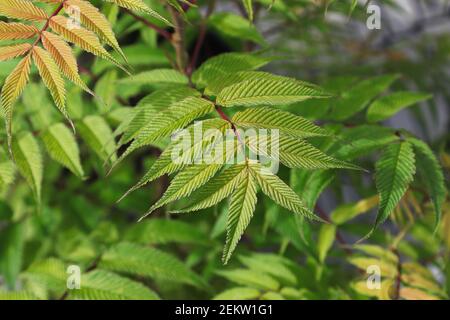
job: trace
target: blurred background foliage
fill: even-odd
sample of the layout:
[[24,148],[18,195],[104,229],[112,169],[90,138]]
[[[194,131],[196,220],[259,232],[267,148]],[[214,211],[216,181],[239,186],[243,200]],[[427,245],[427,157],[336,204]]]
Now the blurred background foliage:
[[[220,259],[225,230],[226,203],[193,215],[170,216],[162,210],[139,224],[137,220],[167,187],[168,178],[162,178],[117,203],[121,195],[141,177],[160,153],[163,146],[154,146],[135,153],[107,176],[109,156],[116,146],[115,131],[141,99],[162,86],[150,83],[120,82],[126,75],[111,64],[80,52],[78,58],[83,78],[103,101],[93,99],[74,86],[68,88],[68,109],[78,131],[72,142],[75,162],[54,161],[48,144],[67,130],[43,85],[38,80],[28,86],[16,109],[14,130],[19,150],[37,150],[32,163],[43,163],[42,169],[35,171],[31,182],[21,177],[9,159],[4,126],[0,126],[0,189],[0,299],[338,299],[447,299],[450,293],[450,203],[447,197],[442,208],[442,221],[435,233],[432,202],[423,188],[428,176],[417,177],[389,220],[363,243],[355,245],[372,227],[378,202],[373,176],[375,162],[385,144],[414,134],[429,143],[442,164],[447,184],[450,164],[448,123],[449,113],[450,8],[447,0],[371,1],[381,6],[381,30],[367,30],[367,1],[321,0],[253,0],[253,24],[249,20],[244,1],[224,1],[197,1],[198,6],[186,9],[186,46],[192,56],[199,33],[204,32],[205,39],[193,68],[211,57],[225,52],[261,50],[277,57],[265,70],[317,83],[336,95],[331,99],[299,103],[284,108],[320,123],[344,137],[340,143],[327,146],[319,138],[315,143],[368,169],[368,173],[292,170],[281,168],[280,174],[308,204],[330,224],[308,224],[265,199],[258,203],[255,215],[230,264],[223,266]],[[137,72],[173,66],[175,54],[171,45],[144,21],[165,28],[160,22],[147,16],[136,16],[102,1],[92,1],[106,14],[133,69]],[[412,91],[421,93],[388,114],[378,114],[376,104],[392,103],[391,94],[400,91]],[[79,265],[83,272],[80,290],[67,290],[68,265]],[[381,266],[381,288],[368,290],[366,269],[371,265]],[[169,19],[169,13],[161,1],[145,0],[147,4]],[[1,83],[18,61],[1,62],[0,77]],[[34,69],[31,77],[38,79]]]

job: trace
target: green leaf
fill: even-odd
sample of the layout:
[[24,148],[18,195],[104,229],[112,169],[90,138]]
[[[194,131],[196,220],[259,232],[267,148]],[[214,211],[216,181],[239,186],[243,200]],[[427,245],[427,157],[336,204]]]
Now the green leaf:
[[245,174],[242,175],[235,192],[233,193],[230,204],[227,219],[227,233],[226,242],[223,253],[223,263],[227,264],[241,237],[248,225],[253,215],[256,205],[257,199],[256,195],[257,191],[256,181],[248,169],[245,169]]
[[233,165],[223,171],[213,178],[190,197],[194,200],[191,201],[192,205],[182,210],[172,211],[175,213],[186,212],[190,212],[208,208],[217,204],[232,194],[243,177],[246,173],[246,165]]
[[214,104],[207,100],[196,97],[189,97],[172,105],[167,109],[153,117],[153,121],[148,122],[141,130],[127,150],[123,153],[119,159],[114,165],[115,166],[133,151],[141,147],[155,142],[173,133],[175,130],[184,128],[194,120],[207,114],[214,110]]
[[[184,168],[198,159],[202,152],[212,145],[211,137],[213,139],[218,132],[210,129],[216,129],[223,135],[226,131],[226,130],[231,128],[230,123],[221,119],[209,119],[194,124],[187,128],[187,132],[189,135],[189,139],[194,136],[194,141],[190,141],[190,146],[187,148],[183,148],[183,152],[181,155],[177,153],[177,162],[172,158],[174,153],[179,149],[181,143],[178,139],[170,144],[163,152],[153,165],[134,187],[128,190],[122,198],[148,183],[166,174],[171,174]],[[201,139],[195,140],[196,135],[196,131],[201,129],[202,135]]]
[[[280,161],[285,165],[290,168],[322,169],[341,168],[360,170],[358,166],[339,160],[327,155],[304,140],[299,140],[286,136],[280,136],[277,142],[272,136],[260,136],[251,136],[246,140],[249,147],[257,153],[271,158],[276,161]],[[278,143],[278,150],[275,150]],[[270,154],[267,150],[271,150]]]
[[244,7],[247,13],[248,17],[250,21],[253,21],[254,16],[253,5],[253,1],[251,0],[242,0],[243,4]]
[[45,293],[44,298],[47,298],[48,292],[57,296],[61,296],[67,287],[67,279],[68,275],[66,272],[66,266],[63,261],[55,258],[47,258],[43,260],[38,260],[32,263],[23,274],[23,277],[32,291],[41,296],[43,290]]
[[207,245],[210,239],[200,230],[195,226],[181,221],[161,219],[150,219],[134,225],[126,231],[124,238],[126,241],[142,243],[143,244],[158,244],[175,243],[186,244]]
[[99,264],[99,267],[108,270],[146,277],[154,279],[167,280],[179,283],[187,284],[200,287],[204,285],[202,279],[196,274],[186,267],[186,265],[173,256],[163,252],[154,248],[145,247],[129,243],[119,243],[105,252]]
[[238,287],[230,289],[229,289],[217,295],[212,299],[215,300],[253,300],[257,299],[260,295],[260,291],[256,289],[252,288],[244,287]]
[[207,86],[208,84],[225,75],[239,72],[257,69],[276,59],[273,57],[264,57],[256,54],[240,53],[233,52],[231,53],[226,53],[215,56],[209,59],[200,66],[192,75],[192,80],[198,87],[203,88]]
[[79,149],[73,133],[62,123],[56,123],[42,133],[42,139],[48,152],[53,159],[66,167],[79,177],[83,177],[84,173],[80,161]]
[[376,229],[379,225],[385,221],[397,205],[406,191],[409,185],[413,180],[415,172],[415,162],[414,153],[411,144],[407,142],[403,142],[399,143],[395,143],[388,146],[381,157],[376,164],[376,184],[380,197],[380,204],[375,225],[372,231]]
[[315,170],[313,171],[305,169],[293,169],[290,176],[291,186],[294,191],[302,195],[302,199],[304,200],[306,205],[310,208],[314,208],[318,198],[325,188],[333,181],[335,177],[335,173],[330,170]]
[[24,229],[22,224],[18,223],[11,224],[1,231],[0,236],[0,242],[1,246],[0,255],[0,272],[6,283],[11,288],[15,288],[17,278],[21,270],[24,250]]
[[143,219],[157,209],[168,203],[190,195],[194,191],[206,183],[223,167],[223,164],[199,164],[189,166],[178,174],[172,181],[169,187],[162,197],[158,200],[140,220]]
[[115,143],[112,131],[110,127],[103,117],[95,115],[86,116],[82,121],[78,123],[78,127],[80,135],[89,146],[101,159],[105,161],[111,156],[111,160],[113,160],[117,157],[114,153],[115,149]]
[[232,121],[236,125],[244,128],[267,129],[276,129],[285,134],[290,135],[295,138],[302,138],[318,136],[331,136],[332,134],[308,120],[288,112],[266,107],[258,107],[256,108],[249,108],[242,111],[238,112],[233,116]]
[[37,297],[30,292],[28,291],[8,291],[0,290],[0,300],[37,300]]
[[291,78],[260,73],[260,77],[258,80],[258,73],[254,72],[254,79],[235,83],[221,90],[216,100],[217,104],[224,107],[245,106],[280,105],[290,104],[314,98],[328,98],[330,96],[318,87],[314,85]]
[[145,71],[119,81],[119,84],[128,85],[158,85],[165,84],[188,85],[188,78],[184,75],[176,70],[170,69],[155,69],[150,71]]
[[369,102],[390,87],[395,80],[398,79],[398,75],[385,75],[383,76],[375,77],[360,82],[341,94],[339,99],[334,102],[333,110],[330,115],[332,116],[333,120],[338,121],[344,120],[354,115],[366,107]]
[[140,100],[136,107],[133,110],[129,121],[124,121],[116,131],[116,133],[123,133],[119,143],[121,145],[128,143],[140,133],[148,123],[150,119],[154,118],[156,114],[168,108],[173,104],[181,101],[191,96],[200,96],[200,93],[193,89],[186,87],[177,87],[175,88],[166,88],[158,90]]
[[114,3],[121,7],[131,10],[139,11],[147,14],[165,23],[170,26],[172,26],[172,24],[158,13],[154,10],[147,6],[147,4],[141,0],[102,0],[104,1]]
[[105,112],[109,110],[113,104],[116,98],[117,86],[117,71],[118,70],[114,69],[107,72],[99,79],[95,85],[94,91],[96,96],[100,98],[95,100],[100,111],[101,112]]
[[322,225],[319,231],[317,243],[317,248],[319,261],[322,263],[324,262],[327,255],[334,242],[336,234],[336,226],[334,225],[329,224],[326,224]]
[[367,111],[367,121],[372,122],[376,122],[384,120],[389,118],[401,110],[422,101],[432,98],[432,95],[427,94],[423,93],[409,92],[397,92],[392,94],[382,97],[377,100],[370,105]]
[[235,270],[218,271],[217,273],[221,276],[235,283],[257,289],[264,290],[278,290],[280,286],[279,282],[272,277],[268,275],[255,270],[241,269],[233,269]]
[[280,256],[272,254],[252,254],[250,255],[245,255],[239,256],[239,261],[243,264],[248,268],[255,271],[269,275],[280,282],[280,284],[284,285],[293,286],[297,286],[298,284],[297,276],[295,274],[288,266],[290,263],[290,261]]
[[71,290],[69,294],[69,298],[79,300],[79,299],[86,300],[158,300],[159,298],[157,294],[145,286],[140,283],[107,271],[101,270],[95,270],[81,276],[81,288],[78,290]]
[[263,46],[267,44],[262,36],[258,31],[255,26],[250,23],[250,21],[238,15],[231,13],[227,13],[223,12],[211,15],[208,21],[209,26],[214,29],[219,33],[227,37],[237,38],[241,40],[246,40],[254,42]]
[[0,189],[9,185],[14,181],[15,173],[15,169],[14,164],[8,157],[6,153],[1,148],[0,151]]
[[339,225],[344,223],[352,219],[357,216],[370,210],[375,207],[379,203],[379,199],[378,195],[377,195],[361,200],[355,203],[351,203],[345,204],[339,206],[331,213],[330,217],[333,223]]
[[17,168],[29,185],[33,192],[37,202],[40,203],[41,195],[41,189],[43,174],[43,158],[37,141],[31,133],[27,133],[13,140],[12,151]]
[[435,230],[438,226],[441,218],[442,210],[442,206],[446,197],[446,187],[443,172],[438,160],[428,145],[424,142],[418,139],[412,138],[407,139],[413,146],[415,151],[417,171],[423,178],[422,180],[426,188],[430,195],[433,204],[435,215]]
[[296,193],[278,177],[267,169],[258,164],[253,163],[249,165],[250,170],[256,179],[263,192],[277,204],[293,212],[311,219],[314,220],[321,221],[323,220],[318,217],[305,206],[302,201]]

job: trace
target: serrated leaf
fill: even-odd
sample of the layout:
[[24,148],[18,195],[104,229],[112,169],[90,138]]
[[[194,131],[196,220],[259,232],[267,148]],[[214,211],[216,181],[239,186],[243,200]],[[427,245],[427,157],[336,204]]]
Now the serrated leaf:
[[173,211],[173,213],[188,212],[196,211],[216,205],[224,199],[231,195],[236,188],[246,172],[246,165],[233,165],[212,178],[209,182],[192,195],[192,205],[184,209]]
[[121,84],[134,85],[174,84],[181,85],[188,85],[188,78],[184,75],[176,70],[170,69],[155,69],[150,71],[145,71],[119,81]]
[[48,152],[53,159],[66,167],[76,175],[82,178],[84,174],[80,161],[79,149],[73,133],[62,123],[56,123],[42,133],[42,139]]
[[29,54],[19,63],[9,75],[6,79],[2,88],[1,97],[1,102],[6,119],[8,139],[8,143],[9,145],[11,140],[13,105],[14,103],[23,91],[28,81],[31,67],[31,55]]
[[417,171],[422,175],[424,184],[431,197],[433,204],[435,215],[435,230],[438,226],[441,218],[442,210],[442,206],[445,200],[446,194],[446,187],[443,172],[438,160],[429,146],[424,142],[418,139],[412,138],[407,139],[413,146],[415,151]]
[[145,286],[140,283],[107,271],[101,270],[95,270],[81,276],[82,287],[78,290],[71,290],[69,294],[69,298],[87,300],[158,300],[159,298],[157,294]]
[[389,118],[401,110],[408,107],[425,100],[429,99],[433,96],[428,94],[423,93],[411,92],[398,92],[382,97],[377,100],[370,105],[367,111],[367,120],[370,122],[376,122],[384,120]]
[[190,96],[200,97],[200,93],[193,89],[186,87],[178,87],[174,88],[166,88],[158,90],[140,100],[137,106],[133,110],[133,116],[131,117],[129,122],[125,122],[122,126],[115,131],[119,133],[124,132],[120,140],[119,145],[122,145],[129,142],[138,135],[143,128],[145,128],[149,121],[156,114],[166,109],[175,103],[181,101]]
[[124,239],[127,241],[145,244],[160,244],[175,243],[186,244],[207,245],[210,239],[196,226],[180,221],[164,219],[150,219],[134,225],[125,232]]
[[0,300],[15,300],[13,301],[21,300],[37,300],[37,297],[30,292],[21,290],[19,291],[10,291],[0,290]]
[[271,172],[267,168],[263,168],[261,165],[252,163],[248,166],[256,179],[263,192],[277,204],[293,212],[314,220],[321,221],[323,220],[318,217],[305,206],[302,201],[296,193],[278,177]]
[[216,272],[221,276],[235,283],[257,289],[266,290],[278,290],[280,286],[279,282],[274,279],[270,276],[266,274],[262,273],[258,271],[245,269],[236,269],[232,270],[227,270]]
[[99,40],[97,36],[91,31],[85,29],[81,27],[73,28],[70,27],[71,25],[70,21],[66,18],[62,16],[53,16],[49,21],[49,26],[55,31],[59,34],[67,41],[75,44],[84,50],[102,58],[114,64],[120,68],[127,72],[119,62],[104,49]]
[[223,164],[201,164],[197,165],[193,165],[189,166],[178,174],[172,181],[169,187],[162,197],[158,200],[140,220],[141,220],[150,214],[155,210],[163,206],[168,203],[190,195],[194,191],[203,185],[208,181],[219,171]]
[[41,152],[37,141],[31,133],[26,133],[21,137],[13,140],[12,149],[13,156],[18,169],[29,185],[33,192],[38,203],[40,202],[41,194],[41,189],[43,174],[43,161]]
[[318,136],[331,136],[331,133],[330,133],[306,119],[288,112],[266,107],[258,107],[256,108],[249,108],[236,113],[232,118],[232,122],[237,125],[245,128],[268,129],[275,129],[281,132],[296,138],[302,138]]
[[186,267],[186,265],[173,256],[156,249],[129,243],[119,243],[108,250],[104,253],[98,267],[109,270],[156,279],[167,280],[197,286],[203,286],[203,281],[199,276]]
[[333,103],[333,109],[331,113],[333,120],[338,121],[344,120],[354,115],[366,107],[369,102],[389,87],[399,77],[396,75],[385,75],[383,76],[375,77],[360,82],[346,91],[341,93],[340,98]]
[[355,266],[361,270],[367,273],[367,269],[372,266],[377,266],[380,268],[381,274],[384,277],[394,278],[397,274],[397,268],[396,264],[386,260],[381,260],[377,258],[371,258],[363,256],[352,256],[348,258],[349,263]]
[[296,274],[288,267],[290,262],[290,261],[280,256],[272,254],[254,254],[248,255],[243,255],[239,256],[240,262],[250,269],[253,270],[270,275],[272,277],[277,280],[283,285],[294,286],[298,286],[298,280]]
[[45,31],[42,34],[42,42],[44,47],[50,54],[55,62],[58,66],[60,70],[68,79],[81,88],[92,95],[94,95],[92,91],[89,89],[81,78],[79,74],[77,62],[73,54],[72,50],[68,44],[58,36],[49,32]]
[[257,299],[260,295],[261,294],[259,290],[253,288],[243,287],[237,287],[235,288],[229,289],[222,292],[217,295],[212,299],[215,300],[253,300]]
[[330,96],[317,87],[291,78],[276,76],[270,76],[266,75],[260,79],[249,80],[230,85],[222,90],[217,97],[216,102],[218,105],[226,107],[241,106],[281,105],[290,104],[314,98],[327,98]]
[[97,8],[87,1],[77,0],[68,0],[64,2],[64,6],[66,10],[73,6],[79,8],[80,17],[82,24],[88,29],[94,32],[104,41],[120,54],[125,61],[127,60],[123,52],[120,47],[109,22],[107,19]]
[[153,17],[164,22],[169,25],[172,25],[168,20],[163,17],[158,13],[152,9],[147,6],[142,0],[105,0],[103,1],[114,3],[121,7],[128,9],[142,12],[148,14]]
[[200,158],[201,153],[213,143],[209,140],[214,137],[217,132],[209,129],[217,129],[220,133],[224,134],[227,129],[231,128],[231,125],[227,122],[221,119],[209,119],[195,124],[187,128],[187,129],[191,137],[195,137],[195,131],[198,126],[201,125],[202,131],[202,138],[197,141],[191,141],[190,147],[182,150],[183,151],[182,155],[177,154],[176,162],[175,160],[174,162],[173,155],[179,147],[180,142],[177,140],[171,143],[163,152],[152,166],[136,185],[131,188],[122,198],[137,189],[165,174],[170,174],[182,169]]
[[20,56],[22,56],[29,52],[32,47],[31,44],[27,43],[22,43],[24,44],[17,44],[9,46],[0,47],[0,62],[10,60]]
[[44,10],[40,8],[35,6],[31,1],[25,0],[2,0],[0,3],[0,16],[5,16],[9,18],[26,20],[33,21],[43,21],[47,19],[47,15]]
[[192,75],[192,81],[199,87],[206,87],[211,82],[227,74],[232,74],[237,72],[257,69],[265,65],[276,58],[270,57],[264,57],[259,55],[231,52],[233,53],[226,53],[215,56],[209,59],[200,66]]
[[114,165],[116,165],[133,151],[141,147],[155,142],[173,133],[178,129],[182,129],[194,120],[211,112],[214,110],[214,104],[207,100],[196,97],[187,97],[187,98],[172,105],[164,111],[159,113],[154,119],[141,129],[133,142]]
[[277,140],[274,136],[256,135],[251,135],[246,141],[250,149],[254,150],[257,154],[266,156],[276,161],[280,161],[285,165],[290,168],[321,169],[343,168],[350,169],[361,170],[358,166],[339,160],[327,155],[304,140],[297,140],[288,136],[281,136]]
[[223,251],[222,260],[224,264],[227,264],[239,241],[242,235],[249,224],[255,210],[257,199],[256,195],[257,191],[257,187],[255,179],[246,166],[240,180],[238,181],[238,185],[231,198],[227,218],[227,233],[225,246]]
[[59,72],[58,68],[56,64],[53,60],[50,54],[45,50],[37,46],[34,46],[32,52],[33,59],[38,69],[42,79],[44,83],[49,90],[57,107],[66,118],[69,119],[66,108],[65,103],[66,99],[65,92],[66,94],[64,81]]
[[102,117],[93,115],[85,117],[82,121],[77,124],[81,136],[86,142],[90,147],[101,159],[106,161],[112,153],[111,160],[115,160],[115,154],[113,154],[114,150],[116,149],[112,131],[107,122]]
[[7,23],[7,22],[0,21],[0,40],[8,40],[27,39],[31,38],[39,33],[39,29],[32,25],[22,24],[24,23],[11,22]]
[[380,204],[375,224],[372,230],[375,230],[379,225],[385,221],[394,209],[406,191],[409,185],[412,181],[415,173],[415,159],[413,150],[411,144],[407,142],[403,142],[399,143],[395,143],[388,146],[381,157],[376,164],[376,184],[380,197]]

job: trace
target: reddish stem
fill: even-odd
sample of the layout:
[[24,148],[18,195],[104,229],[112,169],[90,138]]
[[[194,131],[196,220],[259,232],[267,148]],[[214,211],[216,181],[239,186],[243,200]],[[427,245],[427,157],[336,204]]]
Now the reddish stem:
[[59,5],[55,10],[48,18],[45,24],[39,33],[39,37],[36,40],[33,45],[33,48],[42,38],[42,34],[49,28],[49,24],[51,19],[59,14],[64,7],[66,0],[65,0],[59,4]]

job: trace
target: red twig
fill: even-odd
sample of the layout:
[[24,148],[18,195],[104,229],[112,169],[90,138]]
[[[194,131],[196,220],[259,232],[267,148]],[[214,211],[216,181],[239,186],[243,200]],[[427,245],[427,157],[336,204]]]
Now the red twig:
[[212,13],[213,13],[215,5],[215,1],[211,0],[209,4],[206,14],[201,23],[198,36],[191,59],[190,63],[187,69],[187,74],[190,76],[194,70],[196,66],[200,52],[200,51],[202,47],[206,36],[207,26],[207,20]]
[[54,17],[58,15],[64,7],[66,0],[65,0],[59,4],[59,5],[55,10],[48,18],[45,24],[41,30],[39,32],[39,36],[33,44],[32,46],[34,47],[42,38],[42,34],[49,28],[50,20]]

